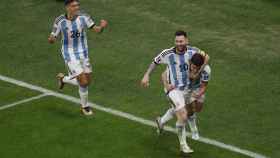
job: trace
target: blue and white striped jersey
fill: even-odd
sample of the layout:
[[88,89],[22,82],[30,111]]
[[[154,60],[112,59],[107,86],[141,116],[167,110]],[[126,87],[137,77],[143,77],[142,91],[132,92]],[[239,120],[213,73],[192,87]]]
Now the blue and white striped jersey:
[[51,34],[52,35],[56,37],[61,34],[62,38],[62,48],[61,50],[65,61],[68,62],[72,60],[78,60],[82,58],[88,58],[88,46],[87,42],[86,29],[91,28],[95,25],[95,23],[90,16],[86,14],[81,13],[72,20],[67,19],[66,15],[61,15],[55,20]]
[[189,83],[188,71],[189,67],[189,62],[190,56],[189,58],[189,54],[186,50],[185,52],[180,54],[176,53],[176,49],[175,47],[171,47],[173,48],[163,50],[159,55],[154,58],[154,63],[159,64],[166,64],[168,68],[168,76],[170,84],[174,85],[177,88],[185,87],[190,84]]
[[192,89],[196,89],[200,87],[202,82],[208,82],[210,79],[211,73],[211,69],[209,65],[206,65],[202,71],[197,79],[193,80],[191,80],[190,88]]
[[176,52],[176,48],[174,47],[167,49],[163,50],[158,56],[154,58],[154,62],[157,64],[166,64],[167,66],[167,73],[169,82],[176,87],[184,87],[189,86],[190,82],[189,77],[189,61],[194,54],[197,53],[203,53],[201,54],[205,53],[199,49],[195,47],[187,46],[187,48],[184,54],[177,54]]

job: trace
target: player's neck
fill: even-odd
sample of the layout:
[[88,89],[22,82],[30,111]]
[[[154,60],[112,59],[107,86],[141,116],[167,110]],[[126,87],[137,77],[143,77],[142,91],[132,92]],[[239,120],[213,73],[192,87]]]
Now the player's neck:
[[67,19],[73,21],[71,20],[75,19],[76,15],[69,13],[67,13],[66,16]]

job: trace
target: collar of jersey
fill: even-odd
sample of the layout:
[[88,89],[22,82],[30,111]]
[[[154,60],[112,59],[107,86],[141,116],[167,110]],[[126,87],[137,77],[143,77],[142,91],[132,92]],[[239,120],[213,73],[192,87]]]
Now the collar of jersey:
[[77,14],[75,17],[74,16],[72,20],[69,19],[67,15],[67,13],[65,13],[65,16],[66,20],[73,21],[75,21],[78,16]]

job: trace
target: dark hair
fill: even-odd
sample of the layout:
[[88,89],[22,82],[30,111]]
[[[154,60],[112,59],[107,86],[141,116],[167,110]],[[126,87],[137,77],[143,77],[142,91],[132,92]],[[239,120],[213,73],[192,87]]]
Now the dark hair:
[[64,2],[65,6],[73,2],[79,2],[79,0],[66,0],[64,1],[65,3]]
[[187,33],[186,32],[182,30],[179,30],[175,32],[175,36],[182,36],[187,37]]
[[191,59],[191,63],[195,65],[200,67],[201,66],[204,64],[204,58],[201,54],[197,53],[193,55]]

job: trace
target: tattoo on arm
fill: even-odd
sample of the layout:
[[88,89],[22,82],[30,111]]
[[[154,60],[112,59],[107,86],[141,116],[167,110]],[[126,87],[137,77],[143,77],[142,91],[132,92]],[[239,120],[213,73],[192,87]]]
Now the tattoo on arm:
[[152,62],[149,67],[145,74],[146,75],[148,75],[149,76],[153,71],[156,67],[156,64],[153,62]]

